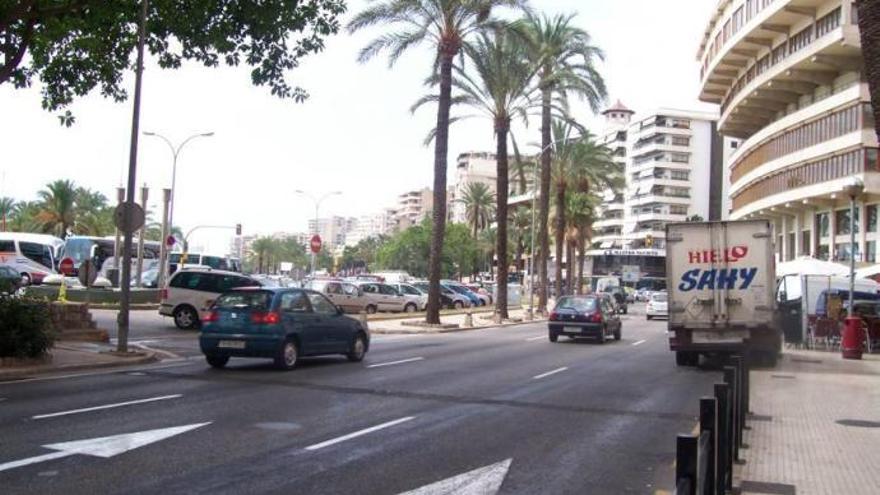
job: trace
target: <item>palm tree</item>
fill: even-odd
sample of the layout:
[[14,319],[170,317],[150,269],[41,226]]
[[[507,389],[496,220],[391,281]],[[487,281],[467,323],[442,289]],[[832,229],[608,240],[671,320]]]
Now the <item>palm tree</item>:
[[[872,103],[875,122],[880,123],[880,3],[875,0],[857,0],[856,7],[858,14],[858,21],[861,38],[861,46],[864,59],[864,66]],[[880,125],[875,125],[875,130],[880,140]]]
[[[572,261],[577,257],[576,276],[576,282],[574,286],[574,293],[581,294],[583,286],[583,271],[587,247],[592,236],[592,224],[595,220],[595,209],[599,202],[596,194],[576,192],[567,197],[567,214],[571,244],[570,257]],[[574,279],[575,269],[569,272],[569,279]],[[572,253],[576,251],[576,255]]]
[[623,178],[618,166],[614,162],[607,147],[596,142],[594,136],[587,132],[578,137],[573,135],[574,127],[570,124],[556,121],[553,127],[553,135],[555,144],[554,167],[556,206],[556,254],[555,287],[557,295],[562,294],[562,264],[566,227],[566,195],[569,187],[574,186],[576,192],[586,194],[594,191],[593,187],[598,185],[598,189],[610,188],[616,190],[621,187]]
[[497,177],[496,181],[497,277],[497,311],[502,319],[508,319],[507,296],[508,262],[508,215],[509,173],[508,142],[511,122],[515,115],[525,121],[530,103],[531,82],[535,73],[534,67],[528,60],[525,48],[510,32],[499,29],[492,33],[482,33],[475,42],[465,47],[465,52],[473,68],[473,75],[461,66],[456,66],[454,85],[462,94],[459,101],[473,107],[492,120],[496,141]]
[[11,218],[15,209],[15,200],[11,198],[7,197],[0,197],[0,231],[7,232],[7,223]]
[[489,22],[492,9],[503,6],[523,7],[526,0],[385,0],[374,2],[354,17],[348,25],[348,31],[353,32],[380,24],[386,24],[400,29],[377,37],[360,51],[359,62],[367,61],[383,51],[389,51],[389,66],[393,65],[405,51],[421,44],[428,44],[435,51],[434,70],[440,93],[435,99],[438,104],[434,141],[433,230],[429,259],[429,297],[426,320],[430,324],[439,324],[440,296],[440,283],[442,264],[442,252],[445,229],[448,145],[448,137],[452,99],[452,69],[454,60],[473,35]]
[[76,188],[72,180],[58,180],[46,185],[46,188],[38,193],[41,209],[36,219],[42,224],[44,232],[51,232],[62,238],[66,238],[69,228],[74,225],[76,214],[75,208]]
[[512,227],[511,238],[514,245],[515,254],[514,258],[516,270],[522,272],[525,268],[523,260],[523,255],[525,252],[531,236],[530,228],[531,224],[531,213],[530,209],[519,207],[514,210],[510,217],[510,223]]
[[473,228],[473,238],[477,238],[478,230],[485,228],[491,223],[491,219],[494,212],[495,194],[492,192],[487,184],[478,182],[468,183],[464,191],[463,196],[459,201],[465,205],[466,218]]
[[113,217],[114,211],[108,204],[108,200],[102,193],[83,187],[78,187],[75,192],[75,224],[73,227],[74,232],[78,234],[100,236],[108,235],[114,231],[114,221]]
[[572,25],[575,15],[560,15],[549,17],[545,15],[529,14],[521,25],[519,31],[525,34],[532,61],[540,67],[541,117],[541,159],[539,231],[540,258],[538,262],[540,276],[538,309],[542,311],[546,310],[548,281],[547,262],[549,255],[549,223],[552,156],[552,117],[554,96],[565,99],[569,93],[585,99],[596,113],[607,96],[604,80],[595,67],[595,60],[604,58],[602,51],[593,45],[590,35],[585,31]]
[[264,262],[267,261],[274,247],[274,242],[272,238],[266,237],[261,237],[253,241],[251,248],[257,259],[257,273],[264,273]]
[[42,229],[42,225],[37,219],[40,209],[39,203],[35,201],[28,202],[23,200],[15,205],[11,218],[7,223],[7,227],[10,231],[17,232],[34,232]]

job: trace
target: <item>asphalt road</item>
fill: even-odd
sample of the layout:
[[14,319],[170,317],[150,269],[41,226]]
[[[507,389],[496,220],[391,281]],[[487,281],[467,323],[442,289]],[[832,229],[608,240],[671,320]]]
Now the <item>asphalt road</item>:
[[[665,340],[665,322],[646,322],[641,316],[626,317],[623,341],[599,345],[588,341],[549,343],[543,323],[433,336],[377,336],[365,362],[352,364],[341,358],[304,359],[294,372],[275,372],[265,360],[233,360],[225,371],[209,369],[199,357],[131,369],[0,384],[0,485],[4,494],[183,493],[418,494],[494,494],[536,494],[652,493],[672,487],[675,434],[693,430],[699,397],[711,393],[717,372],[675,367]],[[105,439],[134,432],[140,435]],[[149,337],[167,344],[158,334]]]

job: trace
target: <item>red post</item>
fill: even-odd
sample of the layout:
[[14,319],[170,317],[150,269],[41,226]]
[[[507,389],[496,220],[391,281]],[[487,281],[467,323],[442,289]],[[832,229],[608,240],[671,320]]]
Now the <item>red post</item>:
[[841,340],[841,345],[842,357],[845,359],[862,359],[864,339],[865,339],[862,319],[857,317],[847,317],[845,323]]

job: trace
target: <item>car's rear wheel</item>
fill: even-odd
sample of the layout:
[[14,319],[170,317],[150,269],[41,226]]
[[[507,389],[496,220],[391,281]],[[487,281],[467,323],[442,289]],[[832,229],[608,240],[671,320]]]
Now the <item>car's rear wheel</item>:
[[460,301],[455,301],[453,304],[454,309],[462,309],[463,307],[463,303]]
[[553,343],[556,343],[558,340],[558,335],[556,332],[550,331],[549,334],[549,341]]
[[208,364],[212,367],[217,368],[221,368],[225,367],[231,357],[224,355],[206,355],[206,360]]
[[646,320],[651,320],[652,318],[652,316],[650,315],[646,315]]
[[291,340],[286,340],[275,359],[275,366],[284,370],[290,370],[294,368],[298,360],[298,348],[295,341]]
[[377,311],[377,307],[374,305],[368,305],[366,308],[366,313],[369,314],[375,314]]
[[189,306],[180,306],[174,310],[173,317],[176,326],[181,329],[188,330],[196,328],[199,323],[199,316],[195,309]]
[[347,355],[348,360],[354,362],[359,362],[363,360],[365,356],[366,352],[366,342],[365,338],[363,334],[358,334],[353,341],[349,352]]
[[410,303],[405,305],[404,310],[405,312],[410,313],[417,311],[417,307],[414,303]]

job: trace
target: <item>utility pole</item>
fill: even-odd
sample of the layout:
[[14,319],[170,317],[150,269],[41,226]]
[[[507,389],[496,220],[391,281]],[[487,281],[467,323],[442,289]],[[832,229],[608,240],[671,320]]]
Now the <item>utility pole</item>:
[[[120,260],[122,252],[121,247],[121,232],[117,226],[115,229],[114,255],[113,266],[118,270],[120,267]],[[117,206],[125,202],[125,189],[122,187],[117,187]],[[116,282],[118,286],[120,279],[118,272],[117,271]]]
[[162,290],[165,286],[167,261],[169,257],[167,241],[169,235],[169,206],[171,194],[171,189],[165,188],[163,191],[163,210],[161,232],[160,258],[157,282],[157,287]]
[[[143,266],[145,234],[145,222],[141,227],[139,233],[137,257],[136,286],[140,287],[142,286]],[[141,189],[141,205],[144,211],[147,212],[148,192],[148,188],[145,183]]]

